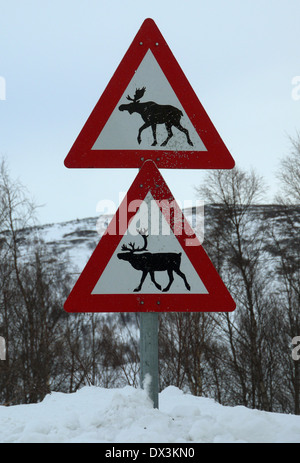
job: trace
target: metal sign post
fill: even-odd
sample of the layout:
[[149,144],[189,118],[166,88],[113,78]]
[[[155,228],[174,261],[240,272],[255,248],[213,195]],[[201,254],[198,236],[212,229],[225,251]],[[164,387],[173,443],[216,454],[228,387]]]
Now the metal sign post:
[[[145,390],[153,404],[153,408],[159,408],[159,401],[158,397],[159,391],[158,351],[158,313],[154,312],[141,312],[140,315],[140,387]],[[148,202],[147,214],[148,218],[147,225],[152,224],[151,211],[153,210]]]
[[158,361],[158,312],[142,312],[140,315],[140,382],[142,389],[146,390],[150,399],[153,403],[153,408],[159,408],[159,402],[158,398],[159,384]]

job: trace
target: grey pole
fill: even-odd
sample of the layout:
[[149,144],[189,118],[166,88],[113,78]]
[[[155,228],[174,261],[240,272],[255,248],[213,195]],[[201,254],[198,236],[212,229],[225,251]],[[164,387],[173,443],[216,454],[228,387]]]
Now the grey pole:
[[140,378],[141,388],[146,389],[151,400],[152,400],[154,408],[159,408],[158,403],[159,378],[158,371],[158,312],[141,312],[140,315]]

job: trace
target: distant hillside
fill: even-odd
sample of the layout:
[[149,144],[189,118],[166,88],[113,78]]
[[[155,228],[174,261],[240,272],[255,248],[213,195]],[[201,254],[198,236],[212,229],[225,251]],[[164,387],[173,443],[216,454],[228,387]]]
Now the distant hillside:
[[[89,259],[98,242],[112,218],[112,215],[103,215],[99,217],[93,217],[52,224],[40,225],[26,229],[21,232],[23,244],[25,248],[34,240],[37,235],[43,241],[53,257],[68,257],[74,267],[72,271],[80,273]],[[299,245],[299,241],[295,242],[295,232],[291,237],[289,232],[291,224],[300,230],[300,206],[292,206],[288,208],[278,205],[255,205],[250,208],[248,212],[248,221],[253,224],[254,230],[259,223],[264,224],[268,223],[269,229],[274,229],[277,237],[282,243],[289,245],[289,240],[292,247]],[[216,205],[208,205],[204,207],[204,240],[203,244],[205,248],[205,239],[209,238],[211,229],[215,223],[216,217],[220,217],[220,211],[222,211],[222,206]],[[192,227],[197,226],[200,231],[199,238],[201,233],[202,218],[197,210],[193,209],[184,210],[184,214]],[[263,244],[265,251],[271,253],[273,257],[277,254],[272,243],[271,246],[268,236]]]

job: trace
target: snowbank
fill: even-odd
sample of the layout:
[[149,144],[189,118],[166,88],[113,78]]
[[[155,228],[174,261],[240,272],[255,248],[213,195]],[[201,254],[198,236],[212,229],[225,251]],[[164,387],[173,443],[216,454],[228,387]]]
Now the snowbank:
[[263,443],[300,443],[300,416],[271,413],[248,409],[242,406],[232,407],[225,407],[210,399],[197,397],[187,394],[172,386],[161,392],[159,398],[159,410],[153,408],[144,391],[129,386],[122,389],[107,389],[95,387],[85,387],[73,394],[67,394],[54,392],[49,395],[39,404],[21,405],[9,407],[0,406],[0,443],[153,443]]

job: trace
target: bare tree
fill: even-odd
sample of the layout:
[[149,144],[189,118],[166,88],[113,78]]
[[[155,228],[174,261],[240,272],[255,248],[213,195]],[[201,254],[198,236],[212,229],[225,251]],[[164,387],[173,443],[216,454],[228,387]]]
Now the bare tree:
[[284,204],[300,204],[300,135],[298,132],[295,138],[290,137],[291,147],[291,153],[287,155],[281,159],[278,171],[277,176],[280,182],[280,190],[275,199],[277,203]]
[[160,350],[160,359],[161,387],[165,387],[169,385],[174,385],[182,389],[186,389],[196,396],[208,395],[213,389],[208,379],[210,349],[214,341],[214,332],[215,326],[214,317],[210,314],[202,313],[198,312],[194,313],[180,313],[172,313],[160,314],[159,342]]
[[[277,175],[280,182],[279,192],[275,198],[280,205],[280,209],[278,213],[282,218],[281,222],[275,223],[273,227],[269,232],[272,239],[270,250],[276,260],[276,275],[280,285],[280,295],[279,302],[282,309],[282,340],[281,340],[284,363],[283,367],[285,372],[284,377],[288,379],[285,389],[290,389],[291,394],[294,405],[294,414],[300,414],[300,366],[298,361],[293,361],[290,354],[291,346],[291,340],[300,334],[300,318],[299,314],[300,300],[300,241],[299,237],[300,185],[300,135],[298,132],[295,138],[290,137],[291,147],[291,152],[281,160]],[[282,230],[281,223],[284,223],[284,230]]]
[[51,384],[57,364],[55,353],[57,342],[56,334],[61,319],[64,315],[60,303],[61,297],[65,297],[68,277],[62,277],[63,269],[53,257],[49,258],[42,241],[34,234],[34,229],[29,227],[34,223],[34,217],[35,206],[29,198],[27,191],[19,182],[11,180],[6,165],[2,162],[0,170],[0,207],[2,220],[1,225],[1,258],[0,269],[3,279],[0,288],[0,325],[5,334],[7,346],[7,359],[1,367],[5,370],[0,376],[0,380],[3,384],[1,400],[7,403],[22,403],[36,402],[42,399],[46,393],[50,392]]
[[243,405],[270,410],[271,406],[267,391],[264,365],[265,355],[261,321],[266,310],[265,297],[267,285],[267,275],[264,271],[262,239],[265,228],[263,223],[254,219],[252,212],[253,206],[262,200],[265,189],[264,180],[254,172],[247,173],[236,167],[229,171],[210,171],[202,185],[196,190],[204,202],[215,205],[214,216],[217,222],[207,225],[204,244],[213,262],[215,257],[218,265],[218,269],[230,290],[237,304],[237,310],[231,314],[224,314],[219,317],[223,319],[222,325],[227,338],[232,371],[239,380],[240,395]]

